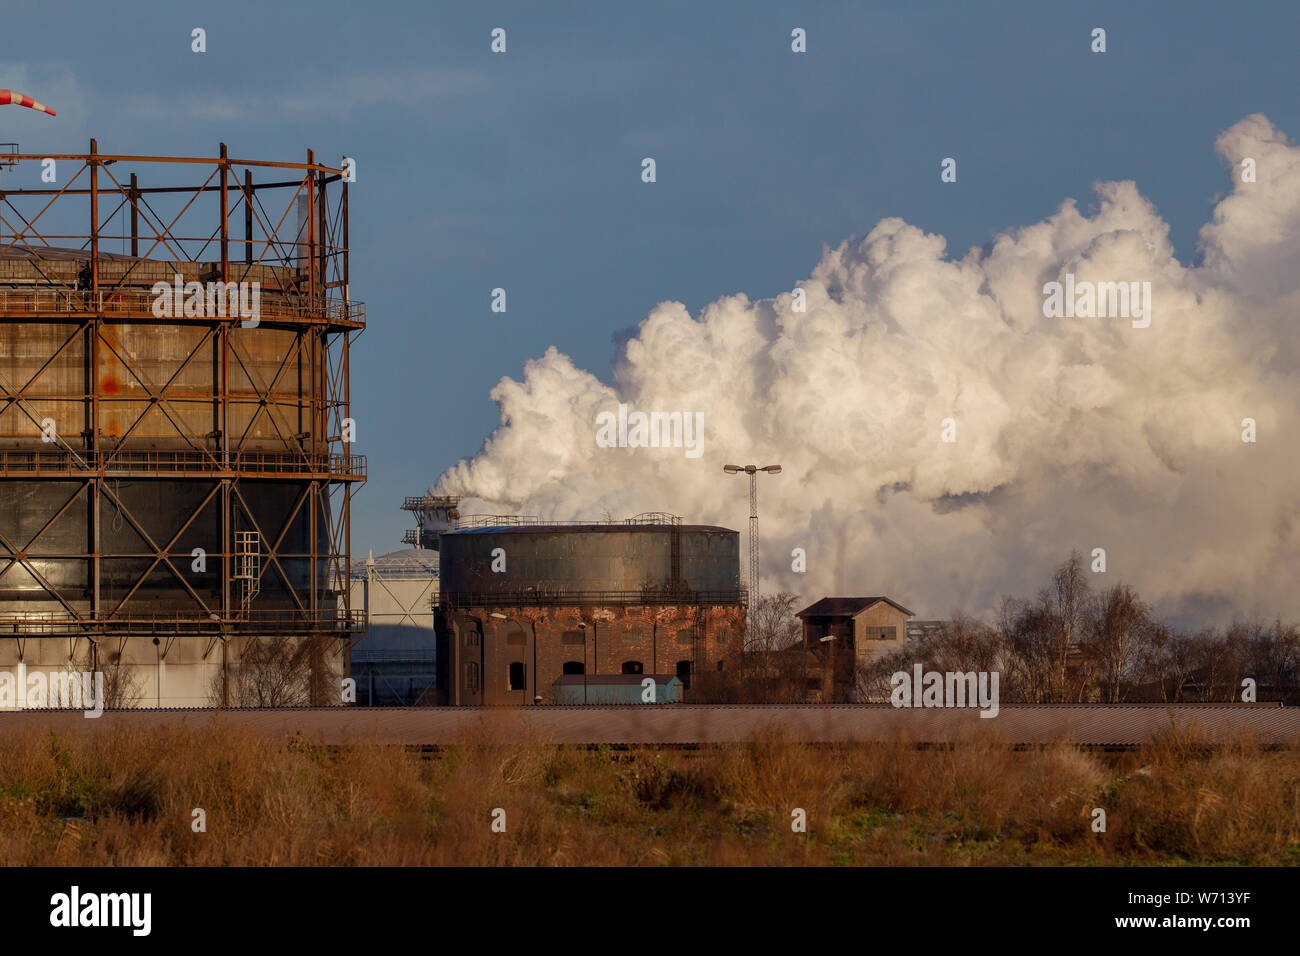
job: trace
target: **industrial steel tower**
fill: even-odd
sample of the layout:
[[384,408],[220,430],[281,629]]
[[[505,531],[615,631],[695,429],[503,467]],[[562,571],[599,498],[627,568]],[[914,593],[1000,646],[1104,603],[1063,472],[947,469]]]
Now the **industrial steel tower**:
[[[93,139],[87,154],[0,152],[5,177],[18,162],[59,163],[59,183],[0,190],[0,544],[0,667],[87,657],[89,671],[105,664],[158,667],[155,696],[192,703],[209,698],[209,678],[218,671],[223,704],[243,646],[262,637],[287,638],[340,660],[365,623],[349,602],[351,495],[365,479],[365,457],[353,453],[355,423],[350,416],[349,349],[365,326],[365,308],[349,295],[348,170],[319,164],[308,150],[305,163],[231,159],[224,144],[207,158],[106,155]],[[334,665],[313,656],[313,703],[336,702]]]
[[781,465],[771,465],[760,468],[752,464],[744,466],[725,465],[723,471],[729,474],[745,473],[749,476],[750,486],[749,564],[749,584],[747,628],[752,634],[754,613],[757,608],[759,596],[759,535],[756,480],[758,471],[778,475],[781,471]]

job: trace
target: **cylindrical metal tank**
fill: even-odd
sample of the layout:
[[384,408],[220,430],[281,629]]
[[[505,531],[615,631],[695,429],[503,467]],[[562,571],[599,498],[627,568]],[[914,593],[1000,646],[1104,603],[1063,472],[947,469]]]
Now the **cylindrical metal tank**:
[[[0,197],[23,213],[0,222],[0,634],[104,637],[143,633],[347,633],[361,619],[347,606],[348,524],[351,486],[364,478],[364,458],[351,454],[347,356],[350,338],[364,326],[364,308],[349,298],[346,185],[339,171],[309,161],[297,164],[228,159],[190,160],[103,155],[93,142],[90,154],[58,159],[67,188],[12,188],[0,179]],[[257,305],[246,315],[220,297],[227,288]],[[58,239],[48,243],[33,226],[38,220],[59,222]],[[301,196],[309,213],[304,236],[290,213]]]
[[698,680],[714,680],[743,651],[745,592],[739,581],[739,533],[716,526],[684,525],[674,516],[656,513],[603,523],[542,523],[526,516],[466,518],[459,528],[440,535],[441,586],[436,616],[439,698],[451,705],[535,705],[550,700],[583,703],[640,702],[645,678],[674,674],[683,691],[699,690]]
[[647,603],[684,594],[715,595],[734,602],[739,591],[738,532],[716,526],[618,523],[609,525],[534,525],[473,528],[441,534],[442,592],[450,603],[500,603],[515,599],[525,603],[585,595],[598,599]]

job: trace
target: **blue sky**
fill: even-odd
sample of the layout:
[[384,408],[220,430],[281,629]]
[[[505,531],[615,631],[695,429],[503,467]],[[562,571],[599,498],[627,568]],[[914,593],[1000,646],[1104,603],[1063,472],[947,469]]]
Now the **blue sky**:
[[[359,179],[352,193],[352,296],[367,302],[369,327],[353,351],[354,416],[371,477],[355,503],[352,535],[356,554],[394,550],[409,521],[397,506],[478,447],[500,418],[488,390],[552,344],[604,379],[618,343],[659,301],[680,300],[693,312],[723,294],[769,297],[792,287],[831,246],[892,215],[945,237],[954,257],[1008,228],[1041,220],[1071,196],[1087,209],[1096,180],[1133,179],[1169,224],[1179,259],[1193,261],[1197,232],[1228,180],[1212,144],[1217,132],[1260,111],[1294,138],[1300,131],[1296,68],[1300,5],[1292,3],[905,3],[394,4],[378,2],[236,3],[8,4],[0,37],[0,88],[14,87],[60,111],[55,120],[12,107],[0,111],[0,140],[20,142],[25,152],[83,151],[92,135],[111,153],[213,155],[223,139],[239,157],[300,161],[310,146],[322,157],[356,156]],[[1097,25],[1107,29],[1107,54],[1091,54],[1088,34]],[[958,159],[958,184],[940,184],[939,162]],[[509,312],[489,312],[490,290],[507,288]],[[489,52],[492,28],[507,29],[508,53]],[[807,30],[808,53],[790,53],[793,27]],[[207,30],[208,53],[189,50],[193,27]],[[658,182],[642,184],[640,162],[655,157]]]

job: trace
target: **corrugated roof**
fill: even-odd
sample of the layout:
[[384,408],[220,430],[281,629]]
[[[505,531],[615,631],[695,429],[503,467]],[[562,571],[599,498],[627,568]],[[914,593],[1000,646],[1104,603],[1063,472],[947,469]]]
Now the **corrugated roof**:
[[887,597],[883,596],[851,597],[825,597],[796,614],[800,618],[807,616],[833,616],[854,615],[879,602],[885,602],[908,616],[913,616],[913,612]]

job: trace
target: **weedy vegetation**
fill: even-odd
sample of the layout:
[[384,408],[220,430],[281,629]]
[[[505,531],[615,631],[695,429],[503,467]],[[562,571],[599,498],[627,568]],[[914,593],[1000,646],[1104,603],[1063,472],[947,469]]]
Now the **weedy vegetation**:
[[[216,726],[103,735],[24,732],[0,736],[0,856],[9,865],[707,865],[1300,864],[1300,749],[1263,749],[1248,738],[1214,742],[1194,728],[1172,731],[1140,749],[1117,753],[1085,750],[1068,744],[1016,749],[980,737],[921,748],[906,740],[818,747],[768,733],[740,745],[694,750],[560,746],[496,730],[433,753],[360,740],[336,747]],[[1106,830],[1093,832],[1093,809],[1106,810]],[[795,809],[804,810],[806,833],[792,830]],[[204,810],[204,832],[194,832],[194,808]],[[504,833],[491,827],[496,809],[504,809]]]

